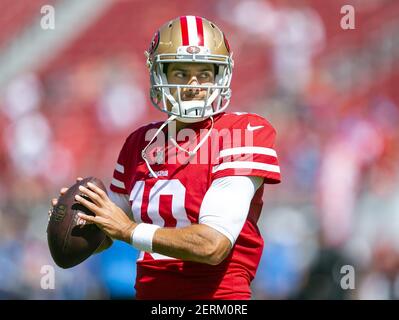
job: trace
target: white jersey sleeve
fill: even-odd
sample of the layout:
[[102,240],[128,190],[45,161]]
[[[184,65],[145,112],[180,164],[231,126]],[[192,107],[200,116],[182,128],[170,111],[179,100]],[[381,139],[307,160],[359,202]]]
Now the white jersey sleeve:
[[215,179],[206,193],[200,208],[199,223],[207,225],[220,232],[228,238],[233,246],[241,231],[246,220],[252,199],[256,191],[263,183],[263,178],[255,176],[229,176],[221,178]]

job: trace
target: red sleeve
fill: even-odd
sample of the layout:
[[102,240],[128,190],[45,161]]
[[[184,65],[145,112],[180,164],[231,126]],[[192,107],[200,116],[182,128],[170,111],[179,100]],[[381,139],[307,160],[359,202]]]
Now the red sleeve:
[[128,182],[126,178],[128,176],[127,172],[129,167],[128,158],[129,160],[129,137],[125,142],[120,152],[114,169],[113,176],[110,186],[110,190],[119,193],[128,194],[127,187]]
[[281,182],[280,169],[275,145],[276,131],[267,120],[257,115],[251,114],[244,114],[232,119],[232,123],[226,126],[228,129],[222,137],[223,141],[219,141],[219,151],[216,164],[212,169],[212,180],[227,176],[256,176],[263,177],[265,183],[273,184]]

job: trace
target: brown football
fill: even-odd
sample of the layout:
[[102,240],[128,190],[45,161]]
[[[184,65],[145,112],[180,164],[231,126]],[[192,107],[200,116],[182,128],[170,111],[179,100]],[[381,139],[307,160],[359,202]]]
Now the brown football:
[[101,180],[93,177],[87,177],[81,181],[77,182],[69,188],[65,194],[60,196],[56,205],[53,209],[52,214],[49,220],[47,230],[47,236],[49,248],[54,261],[60,268],[70,268],[79,264],[91,256],[94,252],[102,243],[106,238],[106,234],[94,224],[77,225],[78,213],[79,212],[94,216],[95,214],[75,200],[75,194],[83,195],[78,189],[80,185],[87,186],[88,181],[93,183],[106,192],[107,192],[105,187]]

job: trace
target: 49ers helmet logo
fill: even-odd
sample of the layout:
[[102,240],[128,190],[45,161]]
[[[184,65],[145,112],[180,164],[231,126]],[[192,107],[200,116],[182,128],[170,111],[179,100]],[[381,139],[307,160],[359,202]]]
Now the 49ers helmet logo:
[[158,48],[160,36],[160,32],[158,31],[154,34],[149,50],[149,54],[153,54],[156,50]]
[[197,46],[190,46],[188,47],[187,47],[186,51],[191,54],[196,54],[200,52],[201,51],[199,47]]

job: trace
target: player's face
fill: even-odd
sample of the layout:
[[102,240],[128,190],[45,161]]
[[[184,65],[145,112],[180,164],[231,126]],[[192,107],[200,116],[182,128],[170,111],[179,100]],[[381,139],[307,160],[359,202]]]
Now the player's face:
[[[196,63],[170,63],[167,68],[167,79],[169,84],[194,85],[213,85],[215,78],[215,70],[214,65],[210,64]],[[205,100],[207,92],[207,89],[193,88],[181,88],[181,97],[182,101],[195,100]],[[177,100],[177,89],[172,89],[170,90],[175,99]]]

